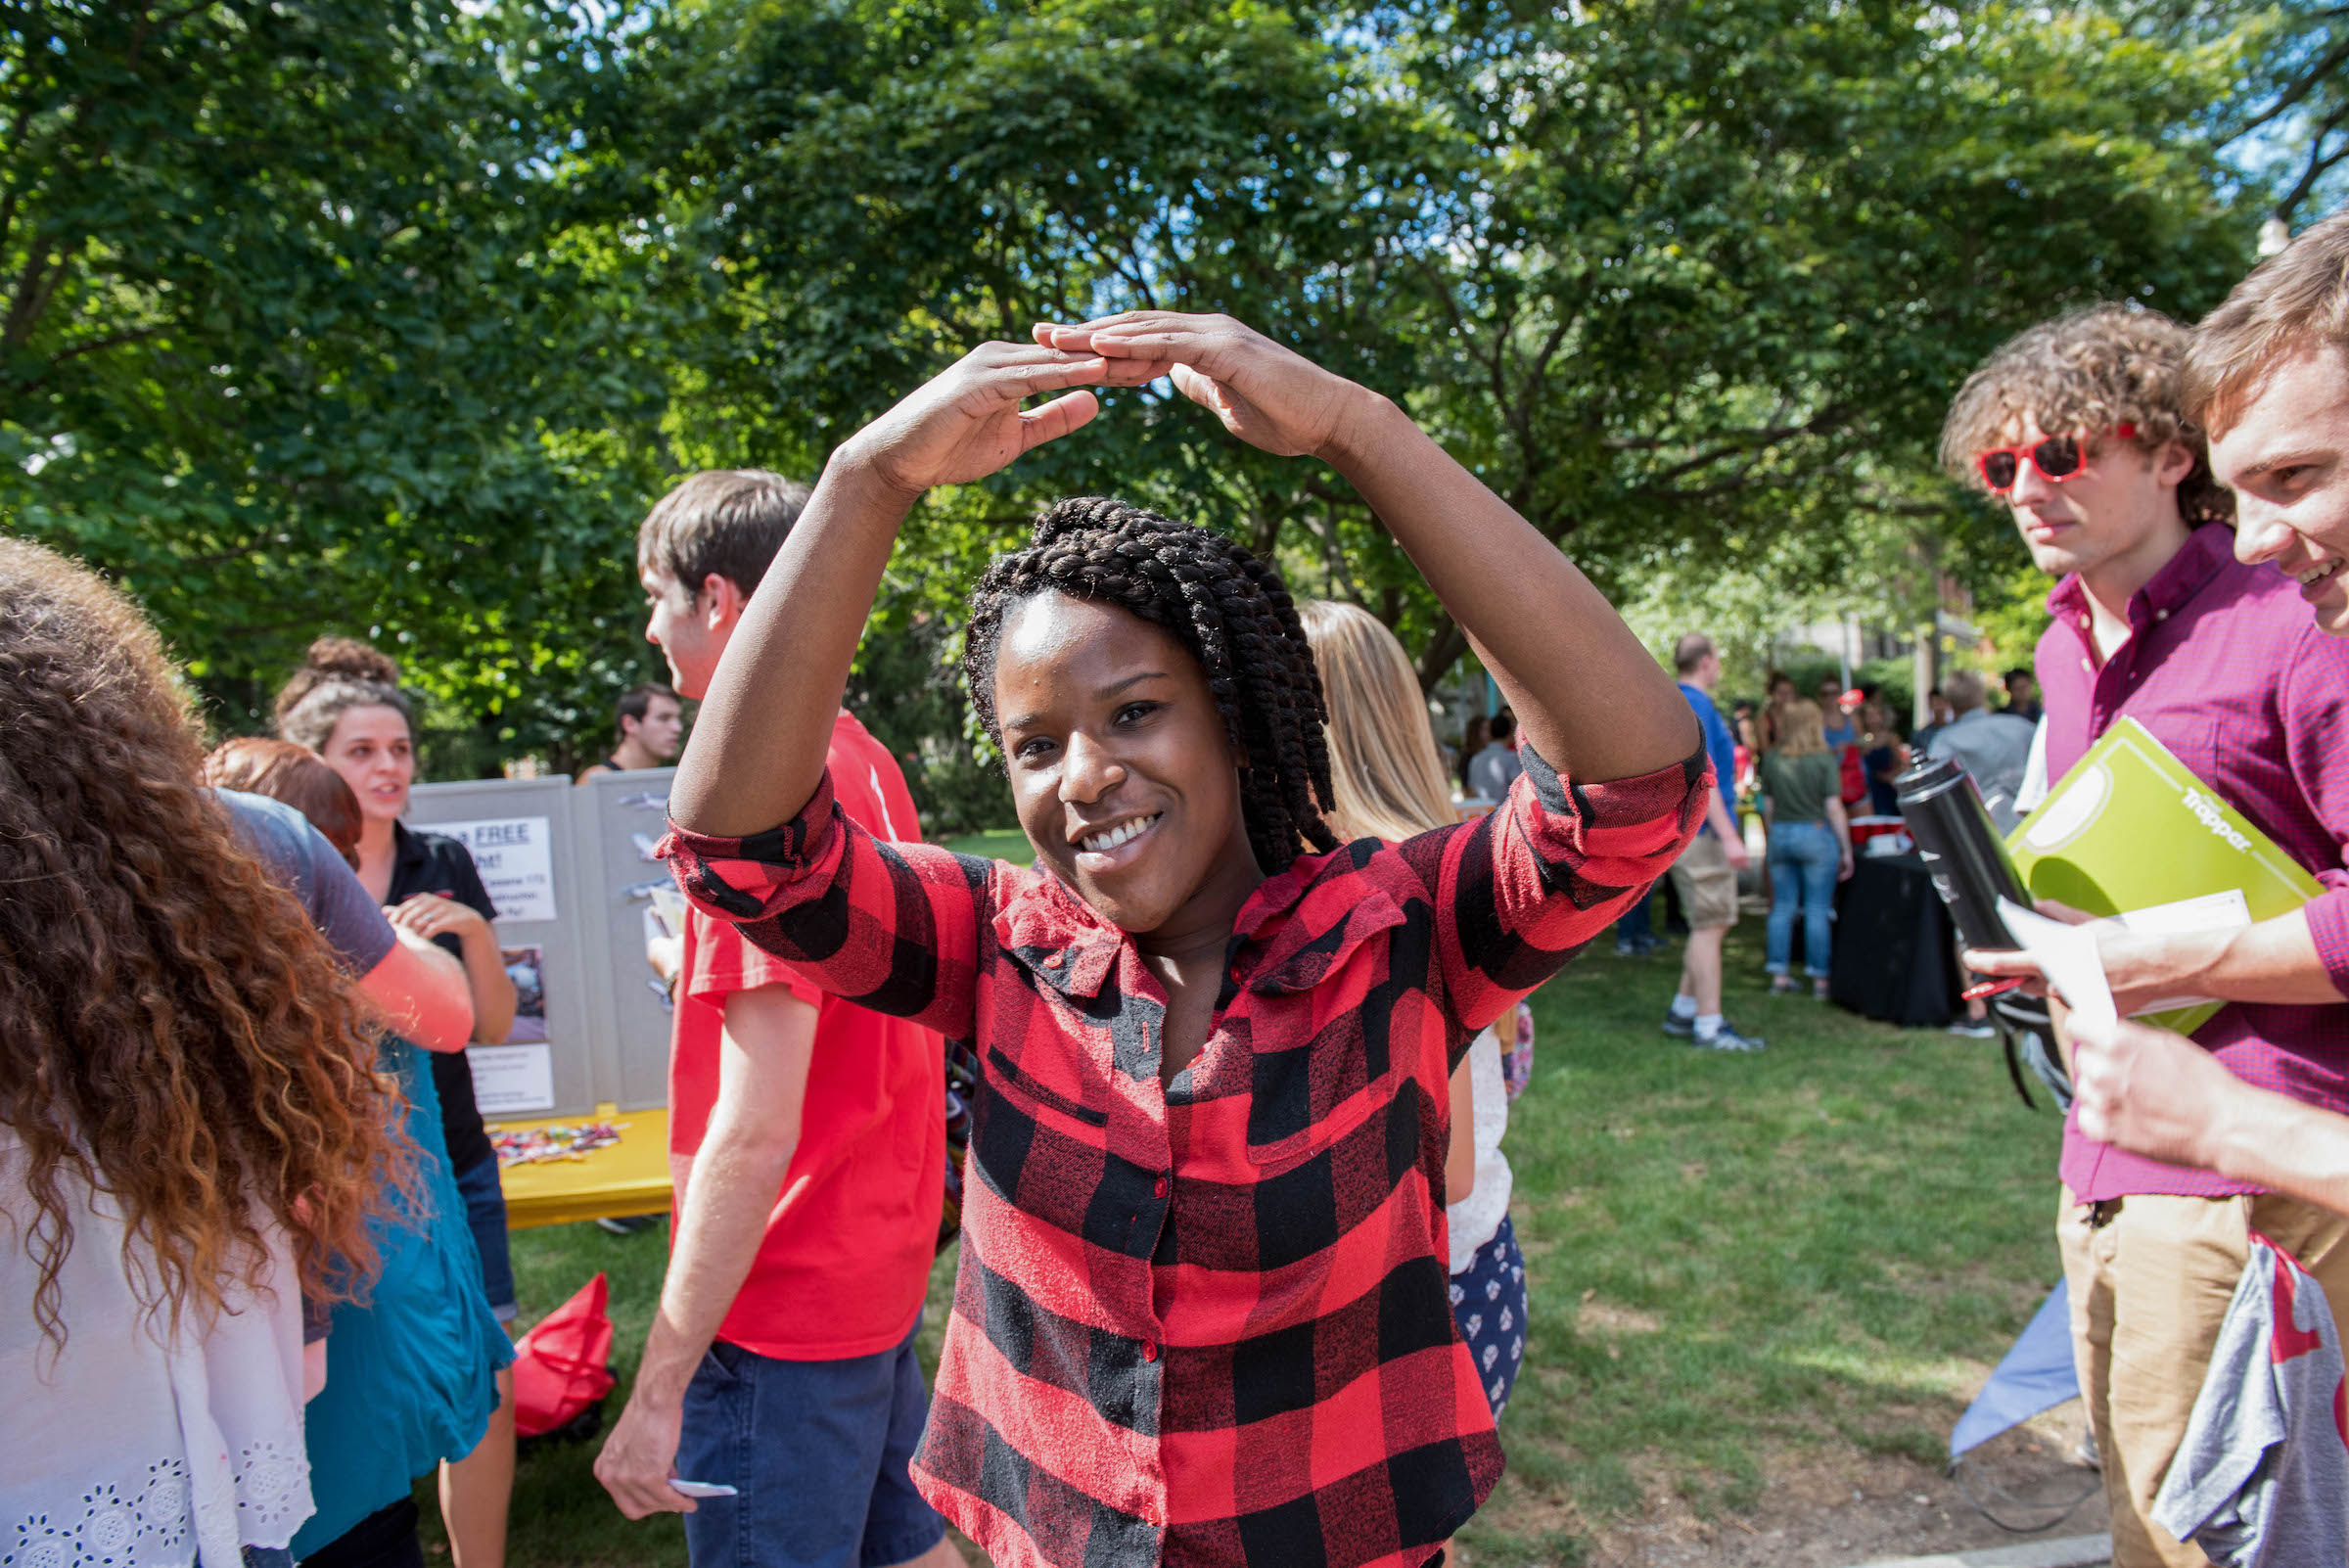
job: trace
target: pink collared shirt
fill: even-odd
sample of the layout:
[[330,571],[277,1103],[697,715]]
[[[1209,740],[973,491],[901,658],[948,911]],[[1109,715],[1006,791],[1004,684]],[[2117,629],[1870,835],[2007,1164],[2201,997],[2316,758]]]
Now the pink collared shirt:
[[[2076,576],[2061,579],[2047,602],[2053,621],[2037,645],[2036,669],[2046,708],[2048,775],[2060,779],[2118,716],[2132,716],[2329,890],[2308,907],[2318,948],[2338,988],[2349,991],[2349,641],[2319,632],[2293,582],[2271,566],[2245,567],[2234,559],[2232,529],[2206,524],[2126,606],[2132,635],[2107,662],[2096,658],[2085,589]],[[2316,1007],[2232,1004],[2193,1035],[2243,1081],[2329,1110],[2349,1113],[2349,1003]],[[2075,1117],[2067,1121],[2060,1171],[2065,1183],[2082,1201],[2141,1194],[2219,1196],[2258,1190],[2219,1176],[2143,1159],[2082,1137]]]

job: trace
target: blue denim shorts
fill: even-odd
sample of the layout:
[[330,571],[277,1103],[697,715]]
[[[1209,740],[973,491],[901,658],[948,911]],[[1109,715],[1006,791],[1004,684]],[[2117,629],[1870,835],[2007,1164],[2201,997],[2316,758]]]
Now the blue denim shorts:
[[518,1315],[517,1293],[510,1256],[506,1211],[495,1154],[456,1174],[455,1184],[466,1205],[468,1222],[480,1260],[485,1297],[498,1322],[510,1322]]
[[837,1360],[790,1361],[763,1357],[719,1340],[703,1359],[687,1391],[675,1472],[681,1479],[733,1485],[740,1495],[701,1499],[684,1521],[692,1568],[887,1568],[920,1556],[944,1538],[944,1523],[912,1487],[907,1469],[926,1419],[928,1401],[910,1332],[898,1348],[875,1355]]

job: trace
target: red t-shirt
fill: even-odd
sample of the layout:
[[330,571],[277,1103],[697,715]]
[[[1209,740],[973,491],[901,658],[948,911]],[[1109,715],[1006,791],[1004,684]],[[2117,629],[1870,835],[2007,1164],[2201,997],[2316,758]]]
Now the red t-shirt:
[[[937,1239],[944,1184],[944,1051],[937,1034],[828,996],[731,926],[695,910],[688,915],[674,1023],[670,1075],[670,1160],[678,1213],[717,1095],[723,1004],[733,992],[780,984],[819,1009],[799,1140],[759,1253],[717,1337],[757,1354],[780,1360],[820,1360],[879,1354],[909,1334],[923,1303]],[[884,840],[919,840],[918,818],[897,762],[854,717],[843,712],[836,721],[827,761],[840,804],[857,823]]]

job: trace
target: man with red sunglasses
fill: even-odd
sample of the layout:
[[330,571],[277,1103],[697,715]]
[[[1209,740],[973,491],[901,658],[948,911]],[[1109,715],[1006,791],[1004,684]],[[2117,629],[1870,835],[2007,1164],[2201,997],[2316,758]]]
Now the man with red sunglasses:
[[[2349,837],[2349,747],[2327,743],[2349,729],[2349,644],[2318,633],[2288,577],[2235,561],[2229,494],[2212,481],[2202,430],[2187,415],[2182,385],[2189,335],[2160,313],[2108,304],[2033,327],[2002,347],[1961,389],[1945,425],[1941,454],[1950,473],[2004,502],[2037,565],[2059,577],[2036,656],[2050,777],[2061,777],[2119,716],[2137,718],[2208,785],[2313,873],[2340,873]],[[2064,1130],[2058,1237],[2070,1290],[2075,1360],[2103,1467],[2116,1568],[2207,1568],[2204,1554],[2153,1524],[2150,1506],[2183,1437],[2255,1228],[2288,1250],[2321,1281],[2336,1309],[2349,1309],[2349,1222],[2327,1211],[2209,1171],[2149,1159],[2085,1136],[2076,1109]],[[2193,1038],[2237,1077],[2330,1110],[2349,1110],[2349,1005],[2288,1007],[2237,1003],[2222,1009]]]

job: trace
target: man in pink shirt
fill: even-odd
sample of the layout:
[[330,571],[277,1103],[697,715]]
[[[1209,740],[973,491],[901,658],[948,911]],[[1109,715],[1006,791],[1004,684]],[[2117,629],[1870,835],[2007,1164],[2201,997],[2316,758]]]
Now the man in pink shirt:
[[[2059,778],[2117,717],[2132,716],[2312,873],[2349,887],[2349,645],[2317,632],[2288,578],[2235,561],[2228,494],[2212,480],[2202,431],[2183,411],[2187,332],[2157,313],[2114,305],[2041,324],[2004,346],[1962,389],[1944,427],[1943,459],[1953,472],[2004,501],[2040,568],[2059,576],[2035,663],[2046,708],[2048,773]],[[2217,1172],[2163,1163],[2090,1138],[2075,1112],[2065,1130],[2058,1237],[2071,1289],[2075,1358],[2103,1465],[2118,1568],[2200,1568],[2207,1558],[2151,1522],[2151,1503],[2185,1430],[2255,1228],[2288,1249],[2349,1309],[2349,1221]],[[2349,1004],[2321,1006],[2229,1005],[2194,1036],[2234,1077],[2326,1110],[2349,1109]]]
[[[2236,492],[2236,559],[2270,566],[2300,586],[2318,626],[2338,637],[2349,631],[2349,212],[2319,222],[2256,270],[2198,327],[2187,368],[2187,407],[2210,430],[2213,475]],[[2083,1127],[2113,1143],[2150,1156],[2210,1169],[2349,1213],[2349,1117],[2248,1084],[2172,1034],[2126,1024],[2110,1038],[2081,1051],[2076,1076]],[[2099,926],[2099,953],[2125,1008],[2131,999],[2195,993],[2234,1000],[2328,1006],[2349,992],[2349,891],[2332,889],[2300,909],[2238,931],[2157,936]],[[1987,973],[2026,973],[2018,955],[1996,955],[1982,965]]]

